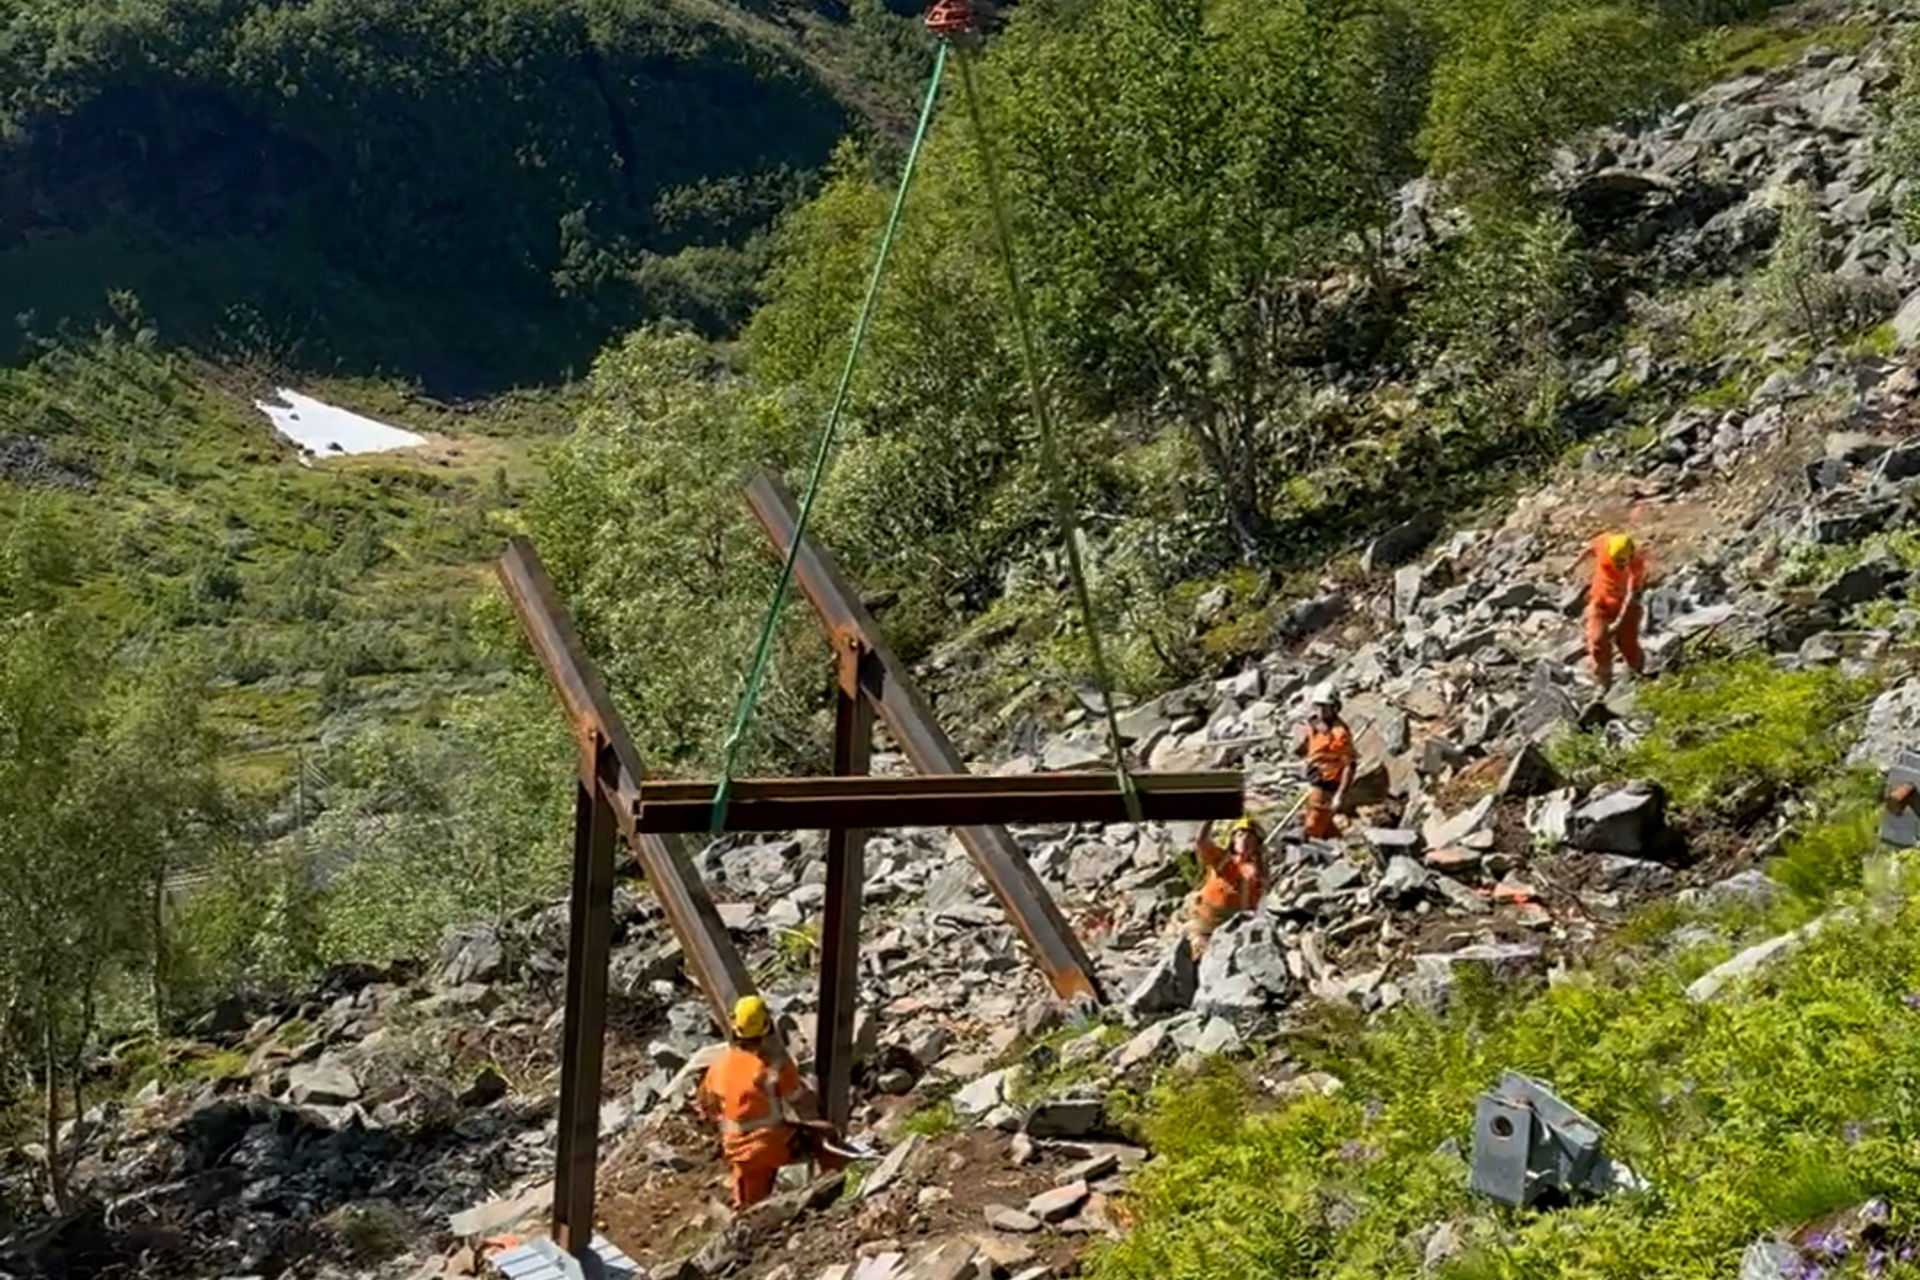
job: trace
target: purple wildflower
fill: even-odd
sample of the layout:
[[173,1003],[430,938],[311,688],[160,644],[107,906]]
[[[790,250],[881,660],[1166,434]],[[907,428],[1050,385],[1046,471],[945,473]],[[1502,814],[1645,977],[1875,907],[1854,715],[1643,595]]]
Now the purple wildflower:
[[1902,997],[1903,1004],[1910,1009],[1920,1009],[1920,993],[1909,992]]
[[1884,1249],[1875,1248],[1869,1251],[1865,1266],[1867,1276],[1876,1280],[1884,1271],[1890,1259],[1890,1254]]
[[1903,1263],[1912,1261],[1916,1254],[1916,1247],[1910,1240],[1901,1244],[1896,1252],[1896,1260]]
[[[1843,1140],[1850,1146],[1856,1145],[1864,1138],[1865,1128],[1859,1121],[1851,1121],[1844,1125],[1842,1131]],[[1873,1221],[1877,1219],[1866,1217],[1866,1211],[1862,1210],[1862,1216],[1864,1221]]]
[[1350,1140],[1344,1144],[1339,1153],[1339,1157],[1342,1161],[1355,1162],[1370,1160],[1376,1157],[1378,1153],[1375,1149],[1357,1140]]
[[[1862,1223],[1877,1223],[1884,1222],[1888,1219],[1890,1211],[1888,1203],[1884,1199],[1875,1198],[1868,1201],[1859,1208],[1858,1215]],[[1850,1127],[1859,1128],[1856,1124]]]

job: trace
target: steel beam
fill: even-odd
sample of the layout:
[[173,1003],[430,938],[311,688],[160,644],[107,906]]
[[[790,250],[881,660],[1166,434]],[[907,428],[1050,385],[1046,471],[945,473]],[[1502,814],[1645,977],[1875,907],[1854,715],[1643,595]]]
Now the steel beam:
[[[821,965],[815,1043],[815,1074],[821,1097],[823,1118],[845,1133],[851,1117],[851,1085],[858,992],[859,943],[863,902],[865,829],[837,827],[828,830],[826,899],[821,941]],[[872,666],[867,650],[853,637],[845,637],[839,647],[834,762],[835,775],[854,777],[868,774],[874,713],[863,689],[863,678]]]
[[612,754],[615,768],[600,784],[619,827],[636,856],[683,949],[689,969],[722,1027],[727,1024],[734,1001],[756,989],[702,882],[678,840],[639,830],[636,819],[641,797],[641,763],[629,735],[606,690],[603,678],[585,649],[533,547],[523,538],[515,538],[498,564],[498,575],[526,634],[566,710],[582,752],[583,768],[601,740]]
[[618,763],[602,743],[595,756],[593,773],[582,777],[576,786],[576,817],[558,1121],[553,1236],[558,1247],[571,1253],[590,1248],[593,1232],[599,1125],[617,821],[606,794],[617,773]]
[[[834,560],[815,539],[806,538],[795,559],[795,576],[814,611],[833,636],[857,635],[880,668],[880,689],[870,696],[881,719],[916,771],[952,775],[966,772],[962,756],[934,718],[930,707]],[[956,834],[1058,994],[1065,999],[1081,996],[1103,999],[1096,974],[1085,951],[1015,841],[1002,825],[960,826]],[[784,556],[796,539],[797,509],[792,496],[776,476],[763,470],[748,487],[748,502],[778,554]]]
[[[896,778],[830,777],[795,779],[738,779],[731,784],[727,822],[728,831],[790,831],[856,824],[866,829],[958,826],[985,815],[1025,824],[1120,823],[1130,821],[1118,779],[1112,774],[1055,773],[1009,777],[963,774]],[[1240,775],[1232,773],[1137,775],[1135,779],[1145,821],[1198,821],[1236,817],[1245,809]],[[639,829],[649,832],[706,831],[717,786],[704,782],[648,782],[643,790]]]

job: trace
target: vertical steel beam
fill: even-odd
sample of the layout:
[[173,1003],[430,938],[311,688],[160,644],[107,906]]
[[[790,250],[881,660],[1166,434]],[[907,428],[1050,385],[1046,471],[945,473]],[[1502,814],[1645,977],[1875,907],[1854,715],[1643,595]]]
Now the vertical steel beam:
[[[821,1094],[823,1117],[844,1133],[850,1119],[854,1029],[858,998],[858,969],[866,831],[836,828],[828,830],[825,917],[822,932],[815,1072]],[[869,771],[874,712],[862,684],[871,657],[856,635],[835,636],[838,662],[834,758],[834,773],[843,776],[864,775]]]
[[577,1255],[592,1247],[596,1177],[617,819],[608,798],[617,779],[618,762],[609,744],[597,737],[591,759],[584,750],[576,796],[575,838],[558,1125],[558,1147],[552,1236],[561,1249]]
[[[832,635],[856,634],[869,651],[880,687],[868,697],[915,770],[936,775],[968,772],[959,751],[934,718],[930,707],[831,556],[811,536],[803,540],[794,564],[795,577],[814,610]],[[1060,997],[1104,999],[1095,971],[1080,942],[1010,834],[1001,825],[960,827],[956,834]],[[776,475],[763,470],[748,486],[748,503],[778,555],[785,555],[797,532],[797,508],[791,495]]]

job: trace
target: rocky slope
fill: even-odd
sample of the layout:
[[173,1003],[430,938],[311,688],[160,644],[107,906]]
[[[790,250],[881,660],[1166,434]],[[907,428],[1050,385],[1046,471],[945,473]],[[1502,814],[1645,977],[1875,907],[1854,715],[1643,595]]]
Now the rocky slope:
[[[1901,608],[1910,570],[1890,552],[1850,551],[1906,524],[1920,478],[1920,442],[1909,439],[1920,357],[1895,354],[1920,331],[1920,264],[1893,219],[1906,194],[1878,161],[1874,109],[1893,77],[1886,47],[1856,55],[1814,49],[1792,66],[1718,86],[1639,131],[1595,137],[1563,155],[1554,182],[1589,234],[1615,247],[1627,278],[1675,287],[1752,269],[1781,233],[1783,189],[1808,184],[1829,263],[1810,277],[1834,304],[1891,320],[1892,342],[1835,344],[1803,361],[1742,318],[1724,351],[1686,355],[1661,336],[1707,305],[1658,291],[1618,349],[1582,370],[1582,395],[1674,403],[1712,387],[1641,433],[1615,433],[1483,525],[1447,532],[1416,522],[1372,544],[1359,577],[1331,578],[1287,614],[1270,652],[1233,675],[1129,708],[1122,721],[1138,760],[1155,768],[1244,767],[1254,797],[1283,812],[1298,793],[1289,735],[1312,683],[1339,684],[1365,759],[1347,840],[1323,844],[1284,829],[1270,841],[1274,884],[1260,910],[1226,928],[1198,965],[1174,938],[1191,831],[1161,828],[1026,829],[1015,833],[1081,933],[1114,999],[1109,1016],[1057,1007],[966,859],[944,832],[880,833],[868,845],[858,1118],[892,1147],[888,1161],[853,1180],[798,1191],[737,1224],[710,1206],[720,1181],[710,1141],[684,1111],[710,1027],[658,909],[638,885],[617,901],[603,1183],[607,1233],[660,1276],[1043,1275],[1068,1271],[1080,1241],[1119,1229],[1124,1178],[1147,1154],[1116,1141],[1102,1103],[1115,1085],[1212,1054],[1255,1054],[1273,1090],[1336,1088],[1264,1047],[1315,1005],[1443,1005],[1464,969],[1519,983],[1577,958],[1637,904],[1670,895],[1764,897],[1775,889],[1754,867],[1780,826],[1765,796],[1728,806],[1743,820],[1715,830],[1671,825],[1659,779],[1593,795],[1563,786],[1541,746],[1564,726],[1598,727],[1622,742],[1643,731],[1631,681],[1600,702],[1578,677],[1580,591],[1566,564],[1601,527],[1639,528],[1657,565],[1646,643],[1656,674],[1698,643],[1761,648],[1788,662],[1859,666],[1895,654],[1919,619]],[[469,1273],[479,1240],[537,1211],[553,1155],[554,1048],[566,932],[565,905],[456,934],[430,972],[341,972],[301,1004],[224,1013],[137,1099],[88,1113],[90,1213],[11,1242],[51,1274],[439,1275]],[[699,858],[723,915],[809,1057],[811,933],[825,890],[818,839],[720,840]],[[1102,747],[1091,714],[1020,753],[981,764],[1001,771],[1092,766]],[[1876,703],[1860,758],[1884,764],[1920,706],[1909,686]],[[1402,235],[1416,254],[1428,191],[1415,189]],[[1787,586],[1786,564],[1826,565],[1806,586]],[[498,1195],[521,1206],[451,1217]]]

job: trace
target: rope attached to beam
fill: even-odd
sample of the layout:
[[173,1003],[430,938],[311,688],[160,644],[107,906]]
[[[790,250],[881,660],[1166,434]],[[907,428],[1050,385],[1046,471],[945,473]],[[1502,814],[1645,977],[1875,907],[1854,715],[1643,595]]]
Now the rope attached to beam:
[[918,121],[885,229],[872,265],[865,296],[853,330],[846,359],[824,429],[816,449],[811,474],[792,537],[757,640],[750,669],[725,743],[721,772],[712,806],[711,831],[724,831],[733,772],[762,689],[781,614],[788,597],[795,564],[826,469],[874,308],[884,268],[889,256],[942,81],[949,46],[940,42]]
[[995,232],[1006,277],[1015,329],[1022,353],[1032,409],[1057,520],[1065,540],[1068,565],[1115,762],[1117,776],[1130,821],[1138,824],[1143,818],[1137,787],[1129,771],[1113,701],[1112,687],[1096,623],[1092,600],[1080,550],[1080,529],[1057,445],[1047,397],[1042,387],[1040,367],[1025,294],[1016,263],[1013,239],[999,181],[996,160],[979,104],[969,55],[963,46],[958,57],[964,95],[981,164]]

